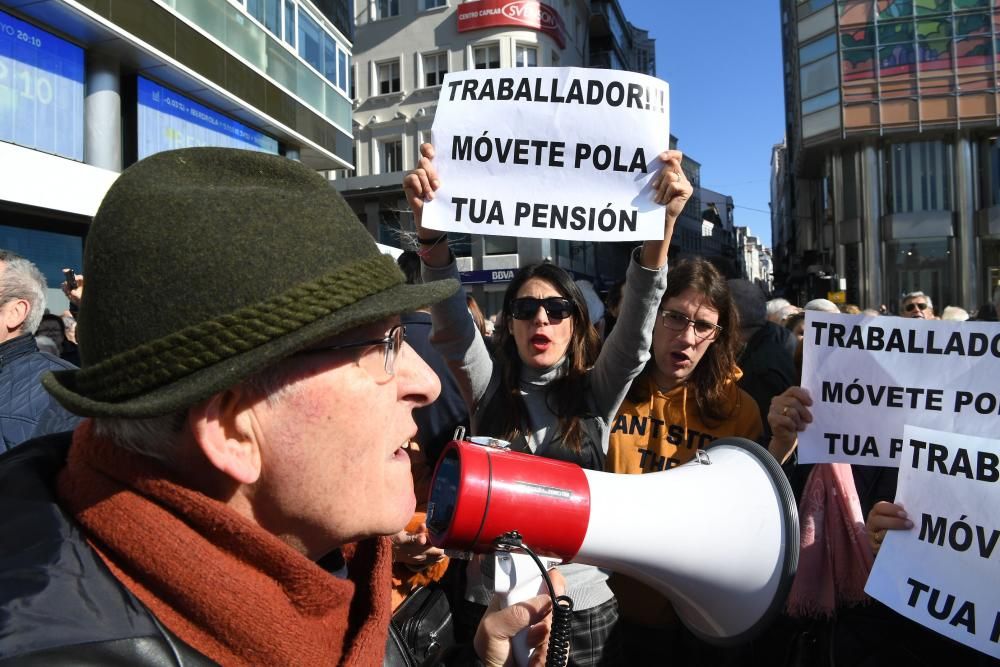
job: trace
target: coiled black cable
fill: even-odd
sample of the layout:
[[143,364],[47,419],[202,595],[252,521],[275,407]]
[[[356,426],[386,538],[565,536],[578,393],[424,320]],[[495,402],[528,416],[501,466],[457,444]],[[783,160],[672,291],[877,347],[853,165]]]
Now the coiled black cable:
[[549,633],[548,650],[545,663],[546,667],[563,667],[567,664],[570,646],[573,605],[572,599],[565,595],[556,596],[547,570],[537,555],[523,542],[520,534],[516,531],[510,531],[497,538],[494,542],[497,546],[508,549],[517,549],[528,554],[539,568],[553,604],[552,615],[552,621]]
[[566,594],[554,598],[552,615],[553,614],[545,667],[563,667],[567,666],[571,633],[571,625],[573,609],[573,602]]

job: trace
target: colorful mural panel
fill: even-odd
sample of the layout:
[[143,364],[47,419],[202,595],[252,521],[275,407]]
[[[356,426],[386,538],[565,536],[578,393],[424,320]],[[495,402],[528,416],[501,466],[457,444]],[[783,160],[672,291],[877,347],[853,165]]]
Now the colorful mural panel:
[[843,0],[839,2],[840,18],[840,26],[847,26],[870,24],[873,20],[873,3],[869,0]]

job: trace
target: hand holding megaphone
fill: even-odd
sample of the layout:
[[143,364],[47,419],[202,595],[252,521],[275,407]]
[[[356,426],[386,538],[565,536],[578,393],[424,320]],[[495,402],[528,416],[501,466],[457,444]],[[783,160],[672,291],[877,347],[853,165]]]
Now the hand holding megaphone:
[[694,461],[672,470],[642,475],[620,475],[591,471],[569,463],[456,440],[444,449],[432,479],[427,524],[435,546],[479,553],[494,553],[497,538],[514,530],[539,556],[608,568],[647,583],[669,598],[682,621],[699,637],[717,644],[744,643],[768,624],[782,606],[797,566],[799,541],[796,502],[778,463],[759,445],[740,438],[723,438],[705,448]]

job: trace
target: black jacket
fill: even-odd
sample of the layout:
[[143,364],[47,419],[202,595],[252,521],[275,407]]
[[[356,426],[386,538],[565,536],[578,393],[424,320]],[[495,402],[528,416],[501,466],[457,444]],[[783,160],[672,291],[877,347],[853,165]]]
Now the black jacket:
[[790,332],[770,322],[764,322],[746,344],[737,361],[738,366],[743,373],[737,384],[753,398],[757,403],[765,430],[764,444],[770,439],[770,429],[767,419],[767,415],[772,399],[796,383],[797,373],[793,359],[787,343]]
[[72,434],[67,432],[36,439],[0,457],[0,665],[112,665],[197,666],[214,664],[165,629],[141,603],[115,579],[98,555],[89,547],[75,522],[59,507],[55,494],[55,476],[64,465]]
[[47,372],[74,369],[72,364],[55,356],[39,351],[33,336],[26,334],[0,344],[0,433],[2,437],[0,454],[31,438],[75,428],[80,418],[65,410],[41,385],[41,377]]

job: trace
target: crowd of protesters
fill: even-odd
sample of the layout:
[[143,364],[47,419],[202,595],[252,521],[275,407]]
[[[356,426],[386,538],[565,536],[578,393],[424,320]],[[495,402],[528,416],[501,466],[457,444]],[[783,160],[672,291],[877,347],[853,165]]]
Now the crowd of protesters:
[[[35,658],[48,665],[82,656],[96,663],[115,657],[142,664],[319,664],[510,664],[510,638],[523,629],[544,655],[549,607],[543,596],[504,611],[496,607],[489,559],[451,560],[430,542],[422,504],[428,476],[455,427],[506,441],[516,450],[617,474],[643,474],[681,467],[713,440],[733,436],[761,442],[789,476],[802,512],[841,512],[864,538],[850,564],[858,576],[823,606],[821,568],[800,567],[785,614],[747,645],[719,649],[690,633],[663,595],[625,577],[583,564],[560,564],[556,584],[574,599],[569,665],[877,665],[988,664],[987,658],[907,620],[863,594],[863,583],[887,531],[913,527],[904,509],[895,504],[896,470],[843,465],[798,465],[796,441],[812,420],[812,399],[800,385],[805,311],[883,316],[889,312],[813,299],[799,307],[744,280],[730,279],[702,257],[666,263],[674,224],[692,192],[676,150],[663,153],[651,196],[665,208],[664,234],[634,251],[623,280],[602,301],[594,289],[548,261],[519,268],[507,289],[501,311],[486,317],[457,284],[458,271],[445,234],[421,227],[421,210],[440,185],[429,144],[422,146],[419,166],[405,177],[404,188],[416,220],[416,248],[388,267],[335,191],[282,158],[211,149],[164,153],[127,170],[98,214],[82,276],[62,286],[73,308],[60,316],[45,313],[45,279],[25,258],[0,250],[0,302],[6,326],[0,344],[4,449],[15,451],[0,460],[0,504],[39,521],[28,530],[7,517],[0,526],[0,658]],[[405,646],[388,617],[422,586],[447,591],[451,645]],[[129,242],[176,257],[178,243],[193,254],[182,286],[127,285],[128,268],[101,259],[129,256]],[[931,297],[917,290],[902,296],[898,316],[937,320]],[[860,502],[816,509],[802,502],[812,490],[833,487]],[[139,219],[146,197],[161,198],[143,214],[189,226],[147,236]],[[975,314],[947,306],[940,319],[996,321],[1000,300]],[[72,618],[92,604],[71,592],[98,596],[94,618],[76,626]],[[61,553],[82,564],[83,573],[52,570]],[[57,595],[29,583],[40,573],[61,585]],[[17,530],[44,545],[38,555],[19,546]],[[300,236],[282,245],[280,223],[294,224]],[[828,545],[802,543],[804,564]],[[240,280],[251,261],[263,286]],[[77,334],[76,307],[88,312],[87,330]],[[33,604],[44,614],[39,625],[22,611]],[[621,426],[646,420],[660,426],[637,431]],[[415,501],[402,467],[409,469],[418,489]],[[252,236],[253,245],[230,243],[237,234]],[[295,275],[263,277],[277,266]],[[28,468],[35,482],[13,483]],[[74,429],[75,434],[21,442]],[[183,293],[191,303],[167,307]]]

